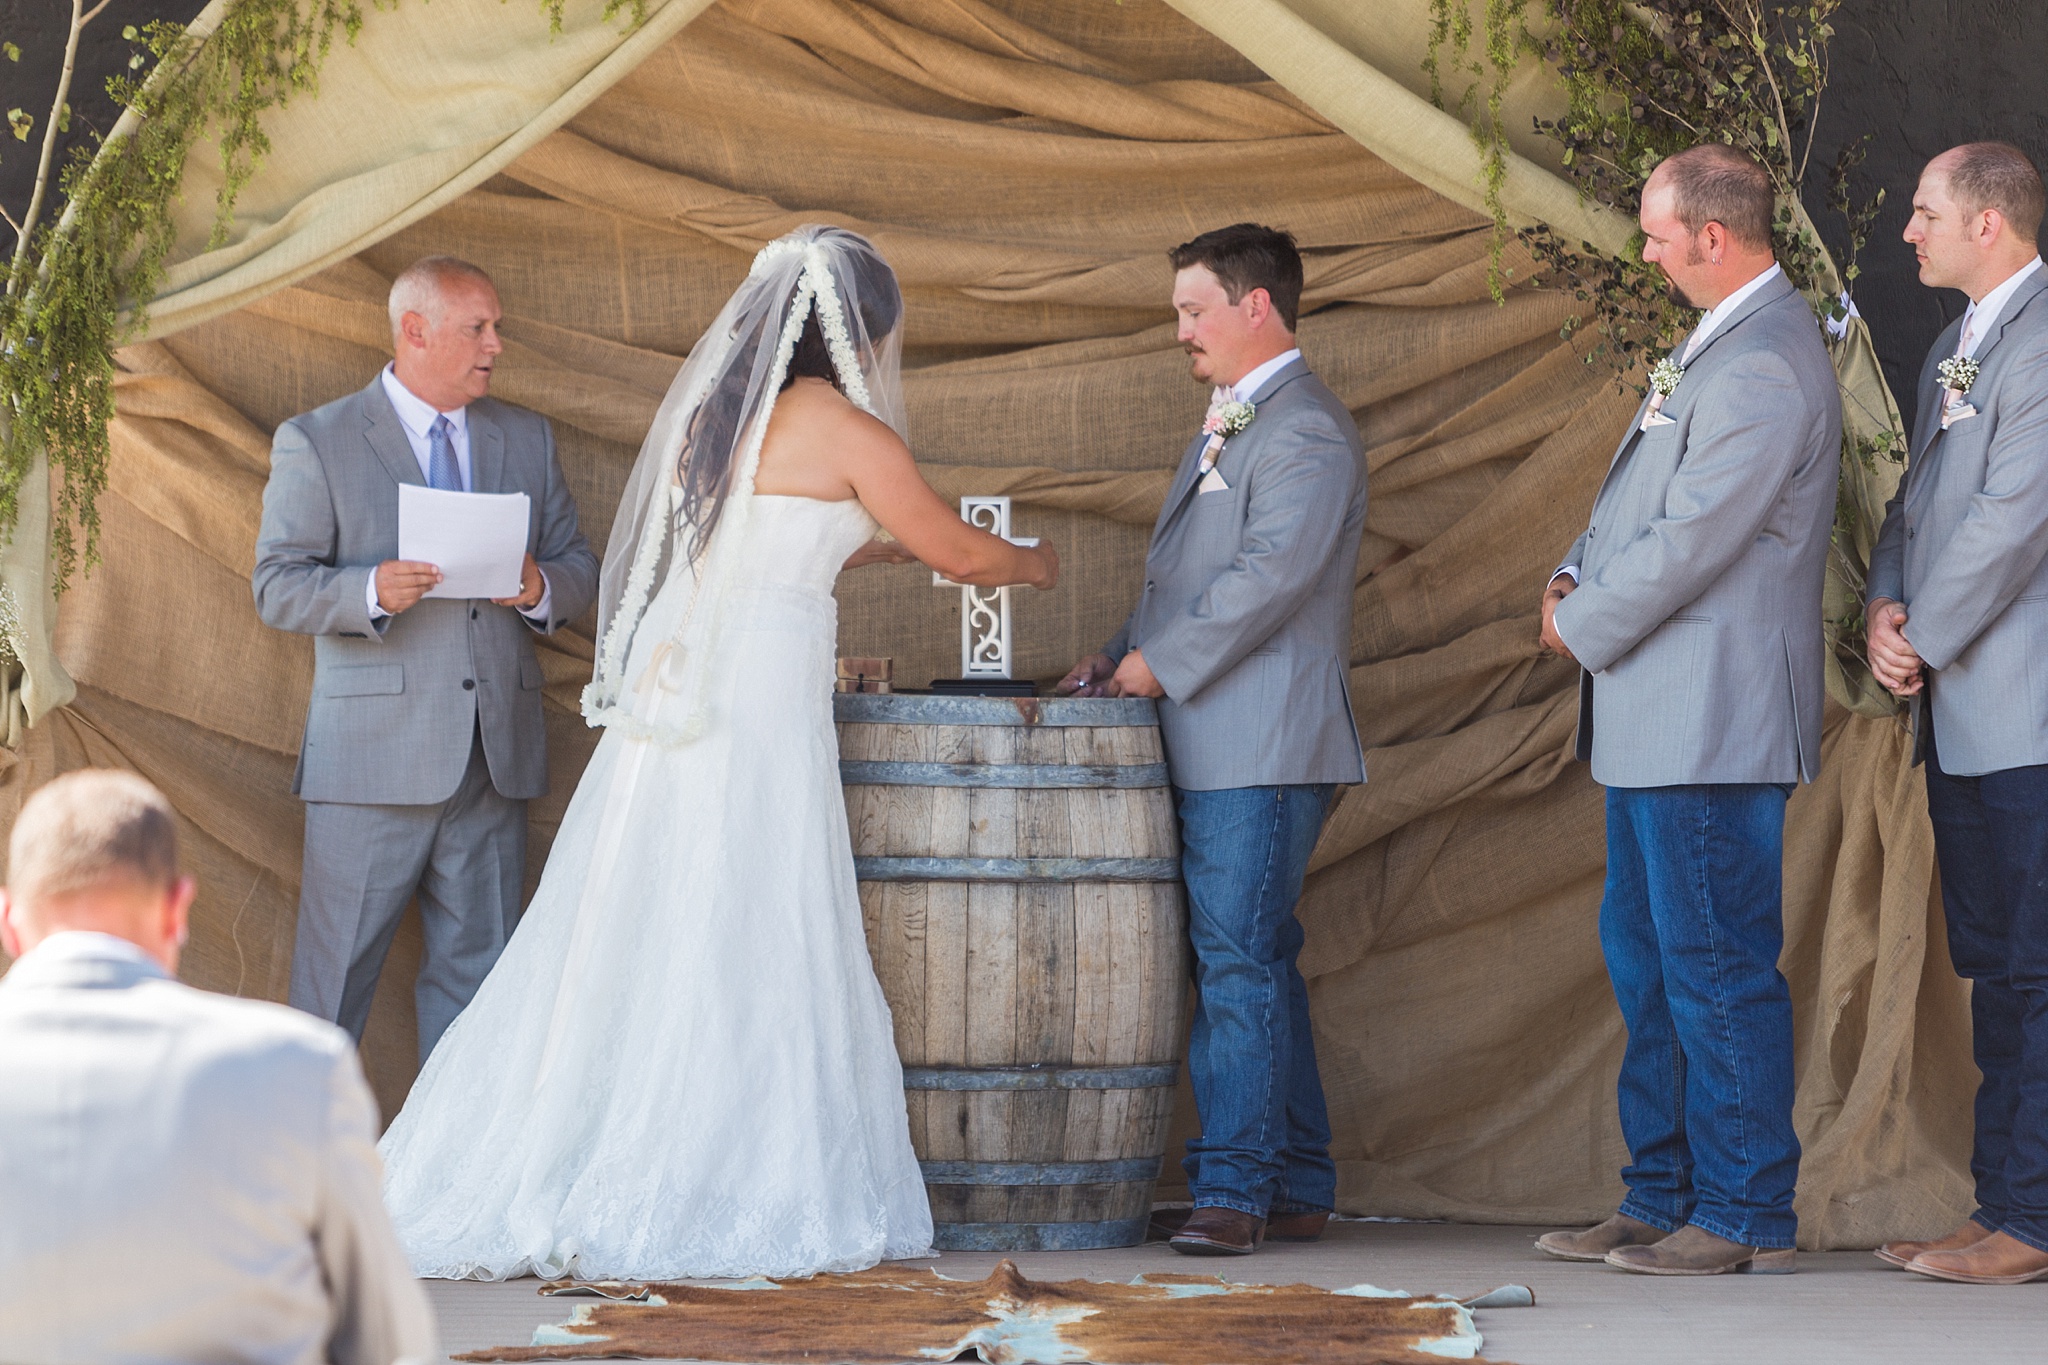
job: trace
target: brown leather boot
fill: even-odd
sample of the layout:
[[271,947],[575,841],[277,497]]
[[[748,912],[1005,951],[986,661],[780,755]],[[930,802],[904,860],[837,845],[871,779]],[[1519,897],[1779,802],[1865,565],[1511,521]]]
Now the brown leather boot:
[[1178,1253],[1201,1256],[1248,1255],[1257,1250],[1263,1238],[1265,1220],[1255,1215],[1224,1207],[1198,1207],[1168,1243]]
[[1269,1212],[1265,1227],[1265,1240],[1290,1243],[1310,1243],[1320,1240],[1331,1214],[1326,1211],[1316,1212]]
[[1560,1259],[1584,1262],[1604,1261],[1609,1253],[1619,1247],[1654,1243],[1666,1235],[1662,1230],[1627,1215],[1618,1213],[1588,1230],[1550,1232],[1539,1238],[1535,1245],[1540,1251]]
[[1757,1273],[1793,1273],[1796,1253],[1791,1249],[1760,1249],[1732,1242],[1695,1225],[1687,1225],[1654,1244],[1619,1247],[1605,1257],[1607,1264],[1636,1273],[1671,1276],[1699,1276],[1741,1271]]
[[2012,1285],[2048,1279],[2048,1253],[2001,1232],[1993,1232],[1968,1247],[1957,1250],[1924,1252],[1908,1263],[1906,1269],[1918,1274],[1962,1283],[1986,1285]]
[[1954,1251],[1969,1247],[1991,1235],[1991,1230],[1974,1220],[1969,1220],[1954,1231],[1938,1239],[1918,1241],[1906,1240],[1887,1242],[1872,1253],[1880,1259],[1892,1265],[1903,1268],[1920,1254],[1932,1251]]

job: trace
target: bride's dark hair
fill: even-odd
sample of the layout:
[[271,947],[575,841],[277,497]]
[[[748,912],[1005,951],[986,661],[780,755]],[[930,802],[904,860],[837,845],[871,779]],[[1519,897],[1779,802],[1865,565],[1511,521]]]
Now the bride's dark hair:
[[[682,515],[692,529],[687,552],[694,561],[708,543],[729,491],[744,405],[763,342],[773,344],[781,335],[781,326],[748,341],[731,359],[716,385],[700,405],[678,457]],[[847,329],[857,348],[878,345],[899,325],[903,300],[893,271],[868,242],[849,233],[864,249],[845,252],[857,301],[858,327],[849,316]],[[811,300],[802,303],[809,312],[791,355],[780,391],[786,391],[798,377],[823,378],[844,393],[845,387]]]

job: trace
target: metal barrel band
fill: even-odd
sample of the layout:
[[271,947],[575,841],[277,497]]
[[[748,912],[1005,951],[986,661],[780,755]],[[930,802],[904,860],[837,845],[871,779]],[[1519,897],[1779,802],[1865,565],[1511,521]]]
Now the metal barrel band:
[[904,1089],[923,1091],[998,1091],[1165,1089],[1178,1084],[1177,1063],[1112,1067],[1018,1067],[994,1068],[904,1067]]
[[1056,727],[1149,727],[1158,724],[1157,706],[1152,700],[1137,698],[1000,698],[894,693],[888,694],[834,694],[834,720],[844,723]]
[[1079,1250],[1138,1245],[1144,1241],[1149,1223],[1149,1215],[1134,1218],[1091,1222],[1055,1223],[934,1223],[934,1247],[943,1250],[978,1251],[1048,1251]]
[[866,760],[841,760],[840,774],[843,785],[1010,789],[1133,789],[1162,788],[1168,785],[1168,769],[1164,763],[1124,765],[1013,764],[948,763]]
[[925,1183],[932,1185],[1003,1186],[1067,1186],[1142,1182],[1149,1185],[1158,1179],[1162,1157],[1115,1160],[1062,1162],[946,1161],[919,1161]]
[[1181,874],[1178,858],[996,858],[867,856],[854,858],[857,879],[872,882],[928,881],[1054,883],[1079,882],[1179,882]]

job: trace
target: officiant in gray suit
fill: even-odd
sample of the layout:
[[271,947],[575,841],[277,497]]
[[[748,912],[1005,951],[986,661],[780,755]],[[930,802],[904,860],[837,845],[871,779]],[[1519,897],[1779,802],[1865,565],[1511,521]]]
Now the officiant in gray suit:
[[1781,972],[1783,812],[1791,790],[1818,774],[1823,707],[1822,594],[1842,438],[1838,386],[1814,313],[1772,257],[1773,184],[1746,153],[1712,143],[1673,155],[1652,172],[1642,196],[1643,257],[1665,273],[1675,298],[1706,313],[1689,337],[1649,374],[1649,391],[1620,442],[1583,531],[1541,600],[1542,643],[1582,666],[1577,751],[1606,790],[1608,865],[1599,925],[1604,954],[1628,1035],[1618,1084],[1627,1194],[1617,1214],[1590,1230],[1547,1234],[1538,1245],[1549,1254],[1663,1276],[1792,1270],[1799,1145],[1793,1130],[1793,1014]]
[[[450,257],[429,257],[402,272],[389,294],[395,360],[362,390],[282,424],[274,440],[253,578],[256,607],[267,626],[315,636],[315,675],[294,788],[306,803],[305,851],[289,1002],[362,1036],[381,969],[407,902],[418,897],[425,947],[415,992],[422,1062],[494,964],[518,919],[523,881],[526,801],[547,791],[541,669],[531,637],[555,632],[589,607],[599,567],[582,534],[546,419],[486,396],[500,344],[498,294],[483,270]],[[425,597],[442,578],[435,565],[398,560],[400,484],[477,493],[526,493],[531,509],[519,594],[489,601]]]
[[1304,274],[1292,237],[1261,225],[1239,224],[1201,235],[1171,252],[1180,337],[1196,380],[1216,386],[1208,420],[1186,449],[1153,532],[1139,601],[1116,638],[1062,680],[1061,693],[1155,697],[1180,821],[1198,989],[1189,1065],[1202,1129],[1184,1159],[1195,1209],[1170,1233],[1174,1249],[1195,1255],[1249,1254],[1266,1238],[1307,1241],[1319,1236],[1336,1198],[1329,1125],[1314,1052],[1305,984],[1296,964],[1304,936],[1294,913],[1309,859],[1338,786],[1366,780],[1348,695],[1352,602],[1367,501],[1365,455],[1347,407],[1310,371],[1293,339]]

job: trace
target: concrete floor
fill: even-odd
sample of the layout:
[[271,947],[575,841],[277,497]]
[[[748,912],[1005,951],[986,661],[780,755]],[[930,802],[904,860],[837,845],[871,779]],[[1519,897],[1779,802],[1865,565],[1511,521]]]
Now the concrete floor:
[[[1268,1247],[1248,1260],[1200,1261],[1178,1256],[1161,1245],[1095,1252],[1017,1254],[1014,1258],[1030,1278],[1126,1280],[1146,1271],[1218,1271],[1243,1282],[1305,1282],[1336,1288],[1363,1282],[1417,1293],[1475,1294],[1509,1282],[1534,1288],[1536,1307],[1478,1312],[1486,1360],[1524,1365],[1643,1365],[1647,1362],[1716,1365],[1967,1362],[1974,1365],[2041,1365],[2048,1360],[2048,1282],[2009,1288],[1981,1288],[1940,1283],[1889,1268],[1865,1252],[1802,1254],[1796,1275],[1663,1279],[1632,1276],[1602,1266],[1560,1263],[1534,1252],[1531,1242],[1542,1229],[1352,1222],[1333,1225],[1320,1244]],[[566,1320],[580,1299],[541,1299],[531,1279],[500,1284],[429,1282],[448,1351],[528,1343],[534,1326]],[[987,1253],[948,1253],[935,1262],[951,1278],[979,1278],[1001,1258]]]

